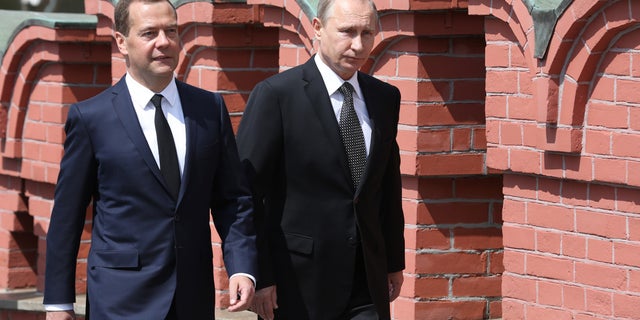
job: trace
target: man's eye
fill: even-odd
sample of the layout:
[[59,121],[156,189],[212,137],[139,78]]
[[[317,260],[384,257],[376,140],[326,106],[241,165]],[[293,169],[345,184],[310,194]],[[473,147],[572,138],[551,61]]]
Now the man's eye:
[[345,29],[340,31],[342,34],[349,35],[353,34],[353,30],[349,29]]

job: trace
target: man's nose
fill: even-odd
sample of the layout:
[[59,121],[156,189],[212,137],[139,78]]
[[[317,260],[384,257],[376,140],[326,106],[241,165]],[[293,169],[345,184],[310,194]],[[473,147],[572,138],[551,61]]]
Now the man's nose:
[[363,47],[362,40],[362,36],[359,34],[352,38],[351,48],[355,51],[361,51]]
[[156,46],[159,47],[164,47],[168,45],[169,44],[169,40],[164,31],[161,30],[158,34],[158,35],[156,39]]

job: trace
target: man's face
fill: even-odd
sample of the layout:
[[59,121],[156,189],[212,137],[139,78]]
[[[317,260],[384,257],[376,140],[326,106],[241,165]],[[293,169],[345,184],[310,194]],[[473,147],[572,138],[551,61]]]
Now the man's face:
[[375,13],[365,0],[336,0],[329,12],[328,18],[324,25],[317,17],[312,21],[316,37],[320,40],[319,55],[326,64],[343,79],[348,79],[365,63],[373,47],[376,30],[376,24]]
[[178,64],[180,48],[176,15],[170,4],[166,2],[147,3],[135,2],[130,5],[129,22],[130,27],[128,36],[116,32],[116,42],[121,53],[128,57],[128,72],[134,79],[154,91],[159,92],[173,79],[173,72]]

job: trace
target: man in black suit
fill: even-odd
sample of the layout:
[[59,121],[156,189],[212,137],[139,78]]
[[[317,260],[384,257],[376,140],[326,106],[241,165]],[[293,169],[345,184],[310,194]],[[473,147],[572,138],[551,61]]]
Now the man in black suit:
[[274,76],[258,84],[251,93],[237,136],[239,152],[253,191],[256,223],[258,227],[259,289],[251,309],[264,319],[326,320],[343,319],[390,319],[389,303],[398,296],[403,281],[404,247],[399,148],[395,140],[399,114],[400,94],[397,88],[358,71],[368,58],[373,46],[378,22],[377,13],[372,0],[319,0],[318,17],[312,20],[320,51],[304,64]]
[[214,318],[214,291],[210,220],[210,210],[222,242],[225,264],[229,275],[230,311],[244,310],[250,305],[254,292],[253,275],[257,274],[255,238],[250,191],[242,171],[228,114],[222,96],[176,81],[173,73],[178,63],[180,49],[176,11],[171,2],[164,0],[119,0],[115,8],[116,42],[127,63],[127,74],[116,84],[93,98],[70,106],[65,129],[67,135],[47,240],[47,248],[44,302],[48,319],[73,319],[76,260],[88,203],[93,200],[93,228],[87,266],[87,295],[91,319],[104,320],[126,319],[187,320]]

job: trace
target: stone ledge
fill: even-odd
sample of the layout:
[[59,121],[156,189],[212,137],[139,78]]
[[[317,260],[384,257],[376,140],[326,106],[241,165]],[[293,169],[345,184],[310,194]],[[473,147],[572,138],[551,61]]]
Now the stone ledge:
[[[42,303],[43,294],[33,289],[25,289],[23,290],[16,290],[9,292],[0,293],[0,309],[9,310],[14,310],[38,312],[45,312]],[[253,320],[257,319],[255,314],[247,311],[243,312],[234,313],[224,310],[216,309],[216,320]],[[84,315],[86,310],[85,307],[85,295],[77,295],[74,310],[78,315]]]
[[84,14],[72,13],[49,13],[26,11],[0,10],[0,58],[4,58],[4,54],[16,35],[23,29],[29,26],[40,26],[52,29],[84,29],[91,30],[96,28],[98,20],[97,16]]
[[[22,290],[14,290],[7,292],[0,293],[0,309],[10,310],[33,311],[44,311],[42,303],[42,294],[32,289],[24,289]],[[85,315],[84,300],[84,296],[78,296],[74,311],[80,315]]]

